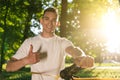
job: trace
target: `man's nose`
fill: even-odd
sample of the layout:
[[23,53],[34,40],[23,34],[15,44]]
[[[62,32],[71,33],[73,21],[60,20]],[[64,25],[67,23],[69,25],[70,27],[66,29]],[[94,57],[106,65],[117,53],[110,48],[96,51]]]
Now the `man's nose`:
[[49,22],[49,25],[52,25],[53,21],[51,19]]

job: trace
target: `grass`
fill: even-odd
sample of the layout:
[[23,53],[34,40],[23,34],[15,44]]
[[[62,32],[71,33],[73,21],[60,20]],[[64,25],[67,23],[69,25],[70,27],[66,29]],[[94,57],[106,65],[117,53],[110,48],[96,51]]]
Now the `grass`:
[[120,78],[120,70],[119,69],[115,70],[117,69],[85,69],[80,71],[76,74],[75,75],[76,77],[83,78]]
[[1,75],[0,77],[2,78],[0,80],[31,80],[30,68],[26,67],[28,68],[22,68],[21,70],[14,72],[7,72],[4,70]]
[[95,66],[109,66],[107,67],[112,66],[120,66],[120,64],[108,63],[95,63]]
[[[120,78],[120,68],[119,69],[118,68],[114,69],[111,69],[111,67],[115,67],[119,66],[120,67],[120,66],[120,64],[106,63],[101,63],[103,64],[96,63],[95,66],[96,67],[94,67],[90,69],[91,68],[85,69],[80,70],[77,74],[74,74],[75,77],[82,78]],[[96,68],[99,67],[108,67],[106,68],[102,68],[104,69],[100,68]],[[65,66],[69,66],[72,64],[68,64]],[[109,69],[109,67],[110,67],[110,68]]]
[[[108,66],[106,67],[113,66],[120,66],[120,64],[100,64],[96,63],[95,65],[95,68],[89,69],[84,69],[80,70],[77,74],[74,74],[75,77],[82,78],[120,78],[120,70],[118,69],[100,69],[96,68],[96,67],[101,66]],[[0,76],[1,79],[0,80],[30,80],[31,78],[31,74],[28,72],[30,72],[29,68],[25,68],[19,71],[13,72],[9,72],[3,71],[1,75]],[[72,64],[66,64],[66,66],[70,66]]]

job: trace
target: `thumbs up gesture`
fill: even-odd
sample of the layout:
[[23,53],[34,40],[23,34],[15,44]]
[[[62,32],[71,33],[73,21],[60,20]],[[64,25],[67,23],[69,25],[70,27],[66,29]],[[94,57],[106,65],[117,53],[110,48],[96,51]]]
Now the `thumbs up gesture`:
[[40,53],[38,52],[33,52],[33,45],[30,45],[29,53],[27,57],[25,58],[26,60],[26,64],[34,64],[40,61]]

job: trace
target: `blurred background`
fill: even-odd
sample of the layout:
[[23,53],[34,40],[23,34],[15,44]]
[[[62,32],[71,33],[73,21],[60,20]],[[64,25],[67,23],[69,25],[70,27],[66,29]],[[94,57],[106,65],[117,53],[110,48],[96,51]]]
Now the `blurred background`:
[[[120,64],[120,12],[120,0],[0,0],[0,75],[2,80],[24,80],[24,76],[25,76],[25,80],[30,79],[30,74],[25,72],[29,72],[29,66],[20,71],[11,73],[7,73],[5,70],[6,65],[7,61],[9,61],[10,57],[15,53],[25,39],[32,36],[37,35],[42,31],[42,26],[39,22],[39,20],[43,14],[43,10],[48,7],[53,6],[57,8],[59,12],[59,18],[60,24],[61,25],[56,28],[56,34],[62,37],[65,37],[70,40],[77,46],[81,48],[85,53],[94,57],[97,68],[95,67],[93,71],[91,70],[83,71],[83,73],[79,74],[76,75],[79,77],[98,77],[100,76],[104,78],[105,77],[120,78],[120,70],[118,73],[118,71]],[[68,56],[66,58],[66,64],[71,64],[72,62],[72,58]],[[106,73],[107,72],[111,75],[108,76],[100,74],[101,73],[107,69],[111,69],[104,72]],[[112,69],[113,67],[116,69]]]

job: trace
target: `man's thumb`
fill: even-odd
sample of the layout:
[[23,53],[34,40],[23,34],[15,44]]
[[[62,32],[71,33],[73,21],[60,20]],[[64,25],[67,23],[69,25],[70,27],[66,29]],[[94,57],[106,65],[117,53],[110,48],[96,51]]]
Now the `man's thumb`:
[[30,45],[29,54],[33,53],[33,45],[32,44]]

